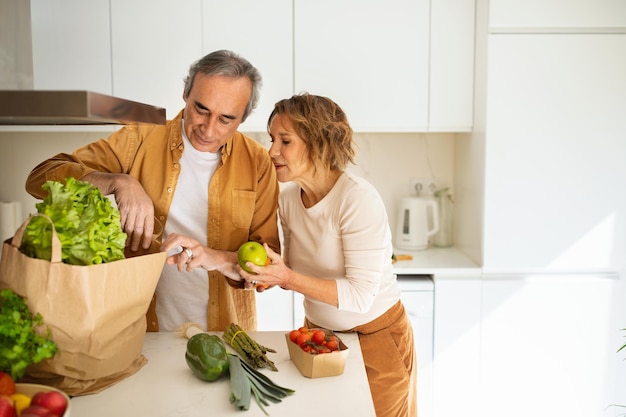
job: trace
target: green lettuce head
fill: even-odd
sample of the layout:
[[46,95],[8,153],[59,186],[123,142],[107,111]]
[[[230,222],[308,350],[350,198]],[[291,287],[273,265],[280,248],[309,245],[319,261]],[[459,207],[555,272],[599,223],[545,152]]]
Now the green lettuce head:
[[[103,196],[99,189],[90,183],[77,180],[73,178],[67,178],[65,184],[57,181],[48,181],[41,187],[49,193],[42,202],[35,204],[38,213],[47,215],[52,221],[61,242],[62,250],[62,261],[67,264],[80,265],[88,265],[104,263],[124,259],[124,249],[127,236],[122,230],[119,210],[112,205],[110,200]],[[50,222],[42,216],[36,216],[31,219],[25,230],[20,250],[29,256],[47,260],[51,260],[51,244],[52,228]]]

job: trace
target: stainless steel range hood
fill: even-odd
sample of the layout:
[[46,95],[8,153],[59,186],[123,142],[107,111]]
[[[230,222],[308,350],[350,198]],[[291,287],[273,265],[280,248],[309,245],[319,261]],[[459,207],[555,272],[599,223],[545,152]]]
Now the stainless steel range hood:
[[0,90],[0,125],[100,125],[141,123],[165,125],[167,111],[163,108],[88,91],[74,91]]

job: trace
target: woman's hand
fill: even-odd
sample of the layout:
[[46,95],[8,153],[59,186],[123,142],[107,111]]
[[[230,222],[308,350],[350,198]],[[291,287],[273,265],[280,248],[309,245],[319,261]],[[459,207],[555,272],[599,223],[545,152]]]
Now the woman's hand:
[[273,286],[279,286],[286,289],[294,272],[286,266],[281,256],[272,250],[265,242],[263,245],[271,262],[268,266],[259,266],[247,261],[246,266],[254,273],[249,273],[237,264],[237,270],[239,274],[246,282],[246,288],[252,288],[256,287],[257,291],[261,292]]
[[246,266],[254,273],[249,273],[244,270],[237,264],[237,269],[240,276],[244,279],[246,283],[243,287],[251,289],[256,287],[258,293],[274,286],[279,286],[284,289],[294,291],[304,295],[336,307],[338,306],[337,280],[306,276],[295,272],[287,266],[281,256],[264,244],[264,247],[271,262],[268,266],[259,266],[247,261]]

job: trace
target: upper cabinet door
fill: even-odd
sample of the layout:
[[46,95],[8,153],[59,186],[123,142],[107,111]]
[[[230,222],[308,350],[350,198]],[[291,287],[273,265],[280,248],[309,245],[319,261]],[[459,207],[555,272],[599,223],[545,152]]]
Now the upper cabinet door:
[[245,58],[260,71],[263,81],[259,103],[256,109],[241,126],[240,130],[246,132],[267,132],[267,120],[276,102],[293,94],[293,67],[292,0],[231,0],[219,2],[212,0],[203,0],[203,43],[204,53],[222,49],[232,50]]
[[606,34],[571,35],[563,34],[507,34],[489,36],[489,82],[487,91],[486,160],[485,172],[484,253],[483,267],[488,269],[535,268],[558,270],[615,270],[624,266],[626,251],[626,237],[624,225],[626,202],[624,190],[626,143],[626,122],[623,115],[626,104],[626,35]]
[[626,28],[626,1],[622,0],[491,0],[489,3],[491,28],[511,31],[516,29],[530,31],[534,30],[561,29],[597,30],[603,28]]
[[105,94],[112,94],[111,65],[111,51],[109,17],[109,0],[67,0],[61,1],[39,0],[31,0],[32,51],[33,55],[33,88],[41,90],[49,89],[54,90],[64,89],[79,90],[87,90]]
[[117,96],[166,108],[167,119],[172,119],[184,106],[183,98],[184,80],[190,65],[202,56],[201,37],[202,28],[201,15],[201,0],[186,0],[182,2],[173,2],[165,0],[110,0],[111,4],[113,92]]
[[344,0],[339,2],[332,0],[294,0],[294,36],[296,53],[294,61],[295,91],[327,96],[336,102],[344,109],[353,128],[359,131],[381,132],[426,131],[428,127],[429,21],[429,0]]
[[429,132],[466,132],[471,131],[473,123],[474,49],[474,32],[475,28],[474,15],[475,4],[474,0],[437,0],[431,2],[430,25],[430,65],[429,80],[430,84],[429,97]]

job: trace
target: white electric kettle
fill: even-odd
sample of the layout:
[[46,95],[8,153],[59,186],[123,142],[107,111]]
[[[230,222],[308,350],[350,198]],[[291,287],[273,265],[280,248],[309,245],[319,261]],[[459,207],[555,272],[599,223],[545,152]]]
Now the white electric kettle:
[[395,247],[408,250],[422,250],[427,248],[429,244],[429,237],[438,232],[439,224],[437,202],[434,200],[417,197],[405,197],[400,201],[398,213],[395,240]]

